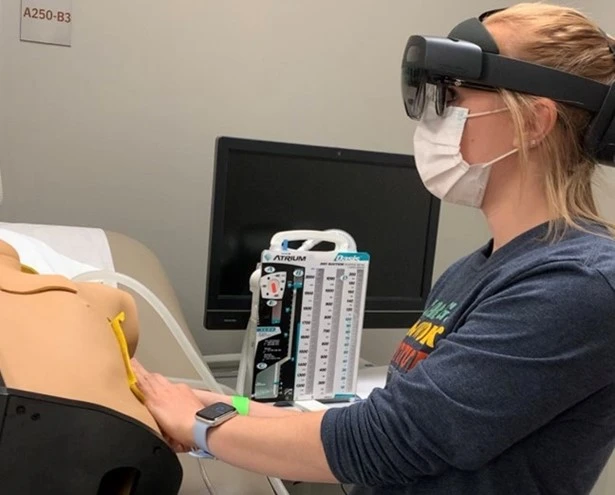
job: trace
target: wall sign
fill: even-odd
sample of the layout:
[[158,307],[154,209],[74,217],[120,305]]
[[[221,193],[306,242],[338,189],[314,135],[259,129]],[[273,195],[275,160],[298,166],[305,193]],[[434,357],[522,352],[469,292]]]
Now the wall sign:
[[67,46],[71,46],[72,22],[72,0],[22,0],[21,5],[21,33],[20,37],[22,41],[29,41]]

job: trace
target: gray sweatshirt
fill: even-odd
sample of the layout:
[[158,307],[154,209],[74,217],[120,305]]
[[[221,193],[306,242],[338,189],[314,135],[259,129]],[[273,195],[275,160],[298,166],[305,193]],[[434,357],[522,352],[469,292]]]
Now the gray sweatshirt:
[[[328,410],[323,419],[321,436],[330,469],[340,481],[357,485],[352,494],[497,494],[588,494],[615,446],[615,241],[574,229],[568,230],[562,239],[552,243],[541,239],[547,232],[545,224],[524,233],[493,253],[491,243],[451,266],[435,284],[419,321],[410,328],[392,359],[385,388],[374,390],[368,399],[348,407]],[[590,227],[605,234],[604,228]]]

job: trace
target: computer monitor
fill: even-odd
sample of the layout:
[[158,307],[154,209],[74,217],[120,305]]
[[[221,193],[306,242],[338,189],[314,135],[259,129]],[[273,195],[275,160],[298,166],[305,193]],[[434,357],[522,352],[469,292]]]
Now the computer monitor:
[[[440,202],[426,191],[416,170],[412,156],[398,154],[222,137],[217,139],[204,324],[206,329],[245,329],[249,318],[251,297],[249,279],[260,260],[261,252],[269,247],[271,236],[280,231],[307,229],[312,230],[341,229],[352,235],[359,251],[369,252],[370,258],[364,328],[398,328],[411,326],[424,309],[426,298],[431,286]],[[329,249],[325,242],[316,249]]]

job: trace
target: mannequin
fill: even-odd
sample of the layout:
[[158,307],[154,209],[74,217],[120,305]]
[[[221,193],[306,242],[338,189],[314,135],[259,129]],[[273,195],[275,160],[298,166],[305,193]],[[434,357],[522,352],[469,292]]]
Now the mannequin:
[[17,251],[6,242],[0,240],[0,371],[7,387],[36,393],[99,404],[131,417],[160,434],[157,424],[139,398],[140,394],[135,384],[130,383],[132,372],[129,361],[136,349],[139,329],[136,304],[131,295],[121,290],[95,283],[76,283],[62,276],[37,274],[21,264]]

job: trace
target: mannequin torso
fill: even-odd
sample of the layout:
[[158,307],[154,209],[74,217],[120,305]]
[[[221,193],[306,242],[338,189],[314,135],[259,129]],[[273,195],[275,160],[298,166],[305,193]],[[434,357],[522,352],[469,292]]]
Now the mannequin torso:
[[138,420],[158,432],[156,422],[146,408],[129,388],[128,376],[119,341],[114,332],[110,322],[123,312],[125,316],[122,326],[130,357],[134,354],[138,339],[138,318],[136,305],[129,293],[97,283],[75,283],[62,276],[30,274],[23,271],[17,252],[7,243],[0,241],[0,370],[7,387],[93,403],[110,408]]

